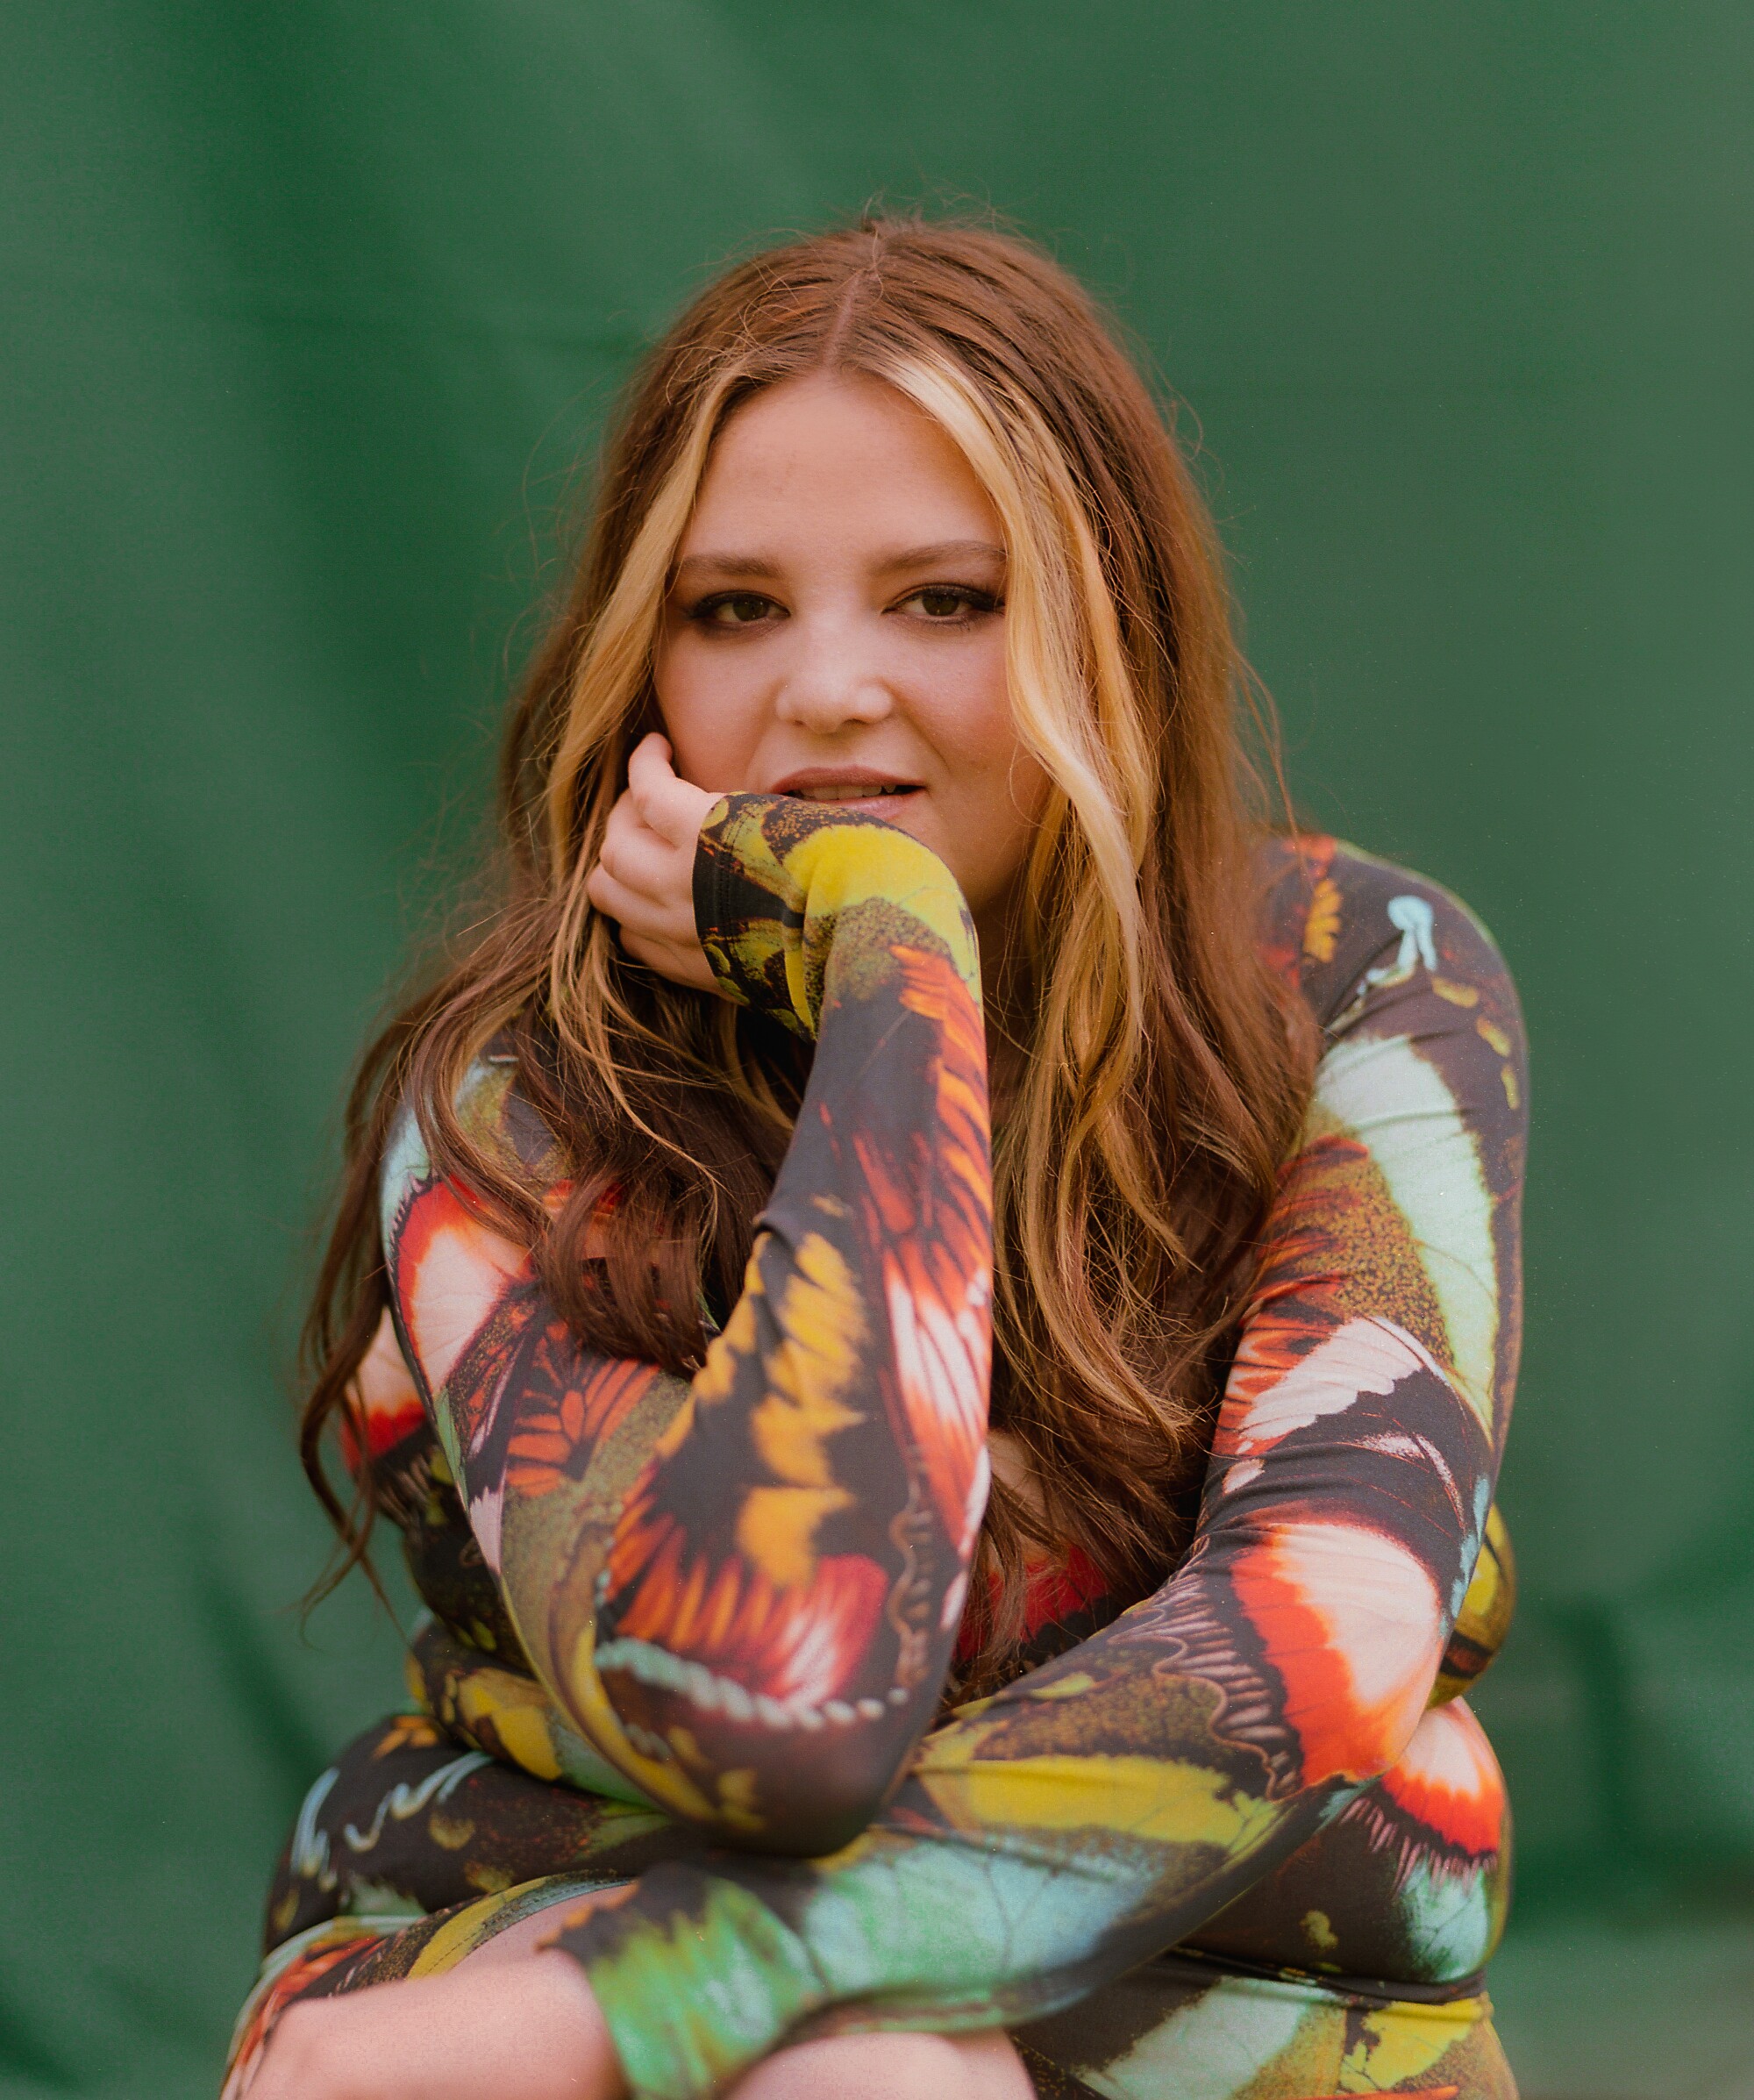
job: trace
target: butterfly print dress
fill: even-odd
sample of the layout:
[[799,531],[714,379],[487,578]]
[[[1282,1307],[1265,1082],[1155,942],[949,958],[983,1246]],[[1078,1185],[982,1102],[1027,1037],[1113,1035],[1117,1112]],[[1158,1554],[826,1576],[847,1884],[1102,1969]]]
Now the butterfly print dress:
[[[892,825],[781,799],[735,796],[716,805],[696,856],[696,918],[721,989],[814,1040],[808,1090],[736,1304],[693,1381],[581,1349],[516,1247],[431,1168],[416,1116],[404,1112],[382,1166],[384,1245],[392,1310],[359,1385],[374,1476],[430,1611],[409,1660],[417,1708],[367,1732],[315,1784],[289,1842],[269,1903],[267,1958],[233,2043],[238,2088],[289,2003],[441,1969],[538,1907],[589,1978],[636,2095],[699,2100],[791,2040],[869,2030],[1008,2028],[1042,2095],[1269,2100],[1404,2092],[1513,2100],[1481,1976],[1502,1926],[1509,1860],[1502,1778],[1461,1693],[1497,1650],[1511,1609],[1509,1549],[1491,1499],[1516,1366],[1526,1072],[1515,996],[1489,937],[1440,889],[1326,839],[1263,846],[1262,950],[1312,1007],[1325,1039],[1304,1137],[1287,1165],[1225,1389],[1193,1544],[1155,1595],[1094,1601],[1057,1575],[1065,1638],[1031,1621],[1040,1663],[990,1697],[941,1711],[985,1501],[992,1275],[991,1175],[977,951],[965,905],[943,864]],[[547,1139],[519,1098],[514,1063],[490,1049],[468,1075],[461,1107],[474,1133],[539,1169]]]

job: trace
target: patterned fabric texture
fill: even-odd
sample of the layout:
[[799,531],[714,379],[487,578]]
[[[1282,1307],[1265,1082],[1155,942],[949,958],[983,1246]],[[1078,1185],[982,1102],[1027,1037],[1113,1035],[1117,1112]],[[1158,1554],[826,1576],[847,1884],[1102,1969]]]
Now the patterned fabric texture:
[[[939,1712],[986,1496],[992,1191],[977,954],[966,911],[941,862],[888,825],[781,799],[733,796],[708,818],[696,864],[696,914],[721,989],[815,1040],[808,1091],[738,1303],[693,1382],[583,1352],[545,1301],[527,1260],[431,1170],[414,1116],[399,1122],[382,1169],[384,1242],[394,1312],[360,1378],[374,1470],[431,1613],[410,1658],[419,1708],[363,1736],[311,1789],[270,1896],[267,1961],[233,2044],[239,2082],[289,2002],[448,1967],[534,1907],[553,1905],[555,1942],[584,1965],[637,2095],[695,2100],[786,2042],[835,2032],[1007,2026],[1043,2094],[1266,2100],[1415,2091],[1487,2100],[1514,2095],[1480,1982],[1507,1903],[1509,1831],[1501,1773],[1461,1694],[1502,1641],[1514,1592],[1508,1544],[1491,1501],[1516,1366],[1526,1074],[1516,1000],[1489,937],[1440,889],[1326,839],[1265,846],[1263,951],[1313,1007],[1325,1040],[1306,1133],[1287,1168],[1223,1402],[1194,1540],[1166,1585],[1145,1599],[1071,1597],[1059,1649],[990,1698]],[[541,1172],[549,1150],[505,1060],[489,1051],[464,1089],[472,1128]]]

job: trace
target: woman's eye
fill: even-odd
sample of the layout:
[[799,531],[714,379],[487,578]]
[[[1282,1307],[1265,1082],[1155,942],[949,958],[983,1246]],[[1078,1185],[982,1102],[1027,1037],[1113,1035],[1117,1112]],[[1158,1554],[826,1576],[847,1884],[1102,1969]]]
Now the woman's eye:
[[736,629],[760,624],[778,610],[771,600],[754,593],[722,593],[704,601],[695,608],[691,617],[703,624],[721,628]]
[[999,602],[990,594],[967,586],[926,586],[904,599],[898,610],[915,610],[929,621],[939,624],[954,624],[973,614],[995,611]]

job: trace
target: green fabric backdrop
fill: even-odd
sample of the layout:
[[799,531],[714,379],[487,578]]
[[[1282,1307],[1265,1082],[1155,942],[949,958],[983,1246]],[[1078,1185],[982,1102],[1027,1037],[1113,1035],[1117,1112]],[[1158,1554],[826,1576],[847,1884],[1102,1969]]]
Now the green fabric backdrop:
[[956,0],[304,0],[301,6],[23,0],[1,12],[0,490],[6,955],[5,1597],[10,1655],[0,1956],[0,2092],[201,2095],[247,1975],[265,1874],[297,1795],[341,1738],[397,1696],[396,1642],[356,1592],[324,1609],[305,1646],[290,1607],[324,1548],[293,1461],[282,1366],[344,1071],[446,856],[468,837],[504,676],[575,457],[636,347],[726,250],[888,194],[987,200],[1045,236],[1121,309],[1194,410],[1261,669],[1284,711],[1299,793],[1324,822],[1456,885],[1494,925],[1523,984],[1536,1050],[1527,1375],[1505,1493],[1526,1572],[1520,1632],[1481,1701],[1514,1777],[1529,1915],[1620,1881],[1754,1887],[1754,1462],[1747,1434],[1754,1219],[1749,952],[1750,14],[1743,7]]

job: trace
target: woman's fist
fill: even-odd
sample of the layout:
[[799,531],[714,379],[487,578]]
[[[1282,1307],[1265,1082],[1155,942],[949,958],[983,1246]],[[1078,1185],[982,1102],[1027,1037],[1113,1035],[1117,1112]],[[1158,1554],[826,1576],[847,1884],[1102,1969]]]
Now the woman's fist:
[[713,991],[717,987],[695,931],[692,877],[699,829],[717,796],[680,779],[672,768],[670,746],[655,732],[644,739],[629,759],[629,784],[610,813],[599,860],[587,878],[587,893],[595,908],[618,924],[621,943],[630,955],[663,976],[686,986]]

